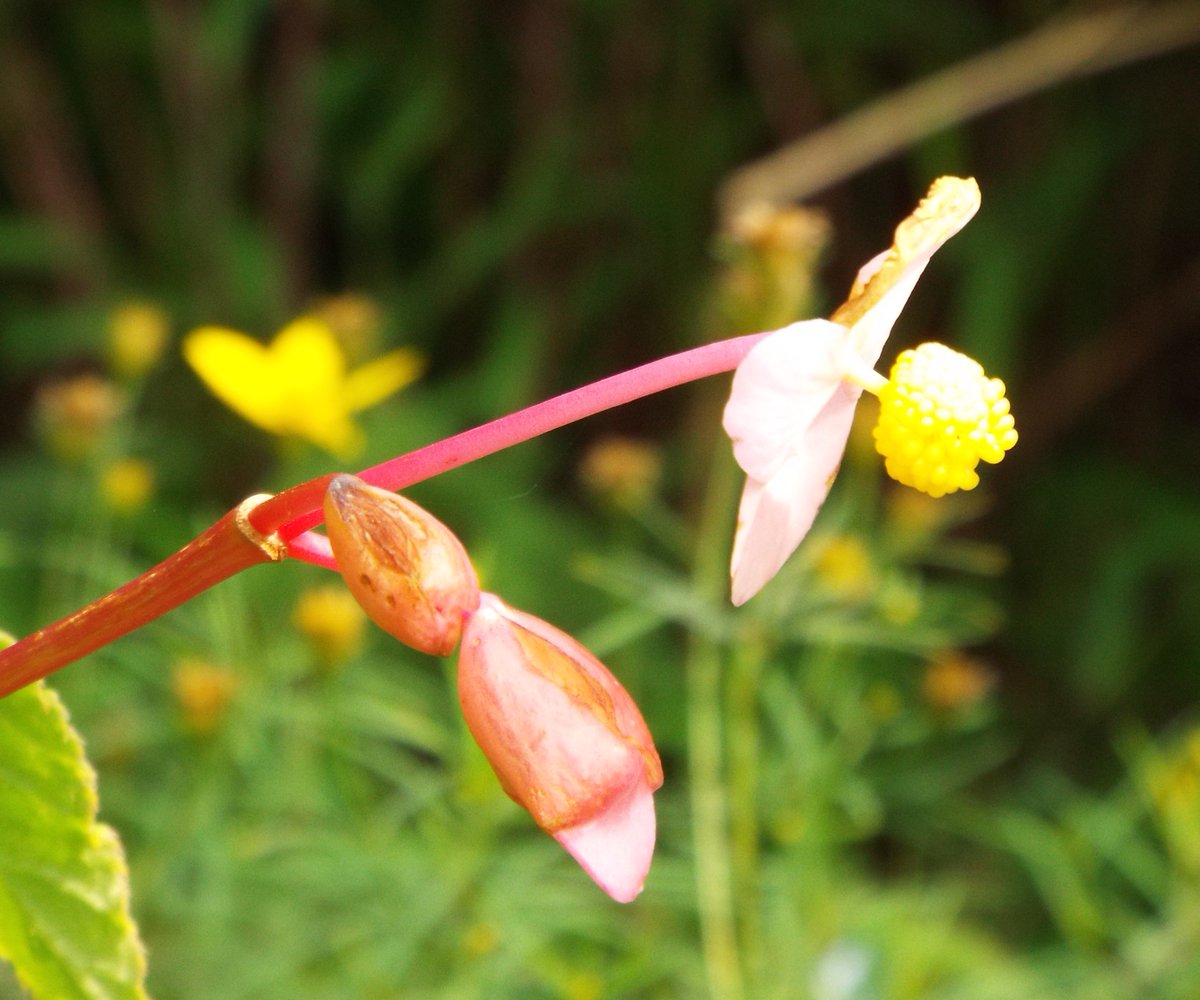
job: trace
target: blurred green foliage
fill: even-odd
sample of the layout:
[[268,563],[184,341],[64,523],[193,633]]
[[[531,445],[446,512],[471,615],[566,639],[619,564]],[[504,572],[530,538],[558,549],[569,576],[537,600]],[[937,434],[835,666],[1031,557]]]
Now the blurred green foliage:
[[[269,334],[329,293],[361,292],[378,308],[374,350],[414,344],[433,362],[422,383],[366,415],[366,465],[550,394],[695,342],[827,311],[937,173],[976,174],[985,208],[928,273],[889,350],[933,336],[965,349],[1007,380],[1023,442],[974,497],[930,507],[882,486],[877,462],[854,446],[816,530],[779,580],[741,613],[726,606],[723,578],[737,482],[718,424],[724,379],[636,404],[420,485],[410,494],[462,534],[488,588],[587,641],[638,698],[665,760],[658,854],[643,896],[629,908],[610,903],[502,793],[458,720],[451,671],[375,633],[336,666],[290,624],[297,599],[329,575],[299,564],[256,568],[55,677],[99,772],[102,815],[124,838],[154,994],[163,997],[506,997],[1179,998],[1200,994],[1200,669],[1200,462],[1195,409],[1200,337],[1200,132],[1195,126],[1200,70],[1194,47],[1043,89],[978,120],[915,136],[899,155],[818,193],[814,243],[782,268],[740,247],[714,211],[718,187],[735,167],[940,69],[1044,27],[1062,5],[1021,3],[639,4],[318,3],[312,0],[44,4],[14,0],[0,7],[0,625],[20,634],[67,612],[167,555],[244,496],[330,470],[327,456],[271,442],[210,399],[178,358],[177,335],[202,322]],[[134,298],[162,307],[176,339],[153,369],[118,375],[107,348],[112,308]],[[615,434],[652,444],[653,484],[618,502],[575,475],[584,455]],[[148,495],[112,493],[112,463],[135,458],[153,475]]]

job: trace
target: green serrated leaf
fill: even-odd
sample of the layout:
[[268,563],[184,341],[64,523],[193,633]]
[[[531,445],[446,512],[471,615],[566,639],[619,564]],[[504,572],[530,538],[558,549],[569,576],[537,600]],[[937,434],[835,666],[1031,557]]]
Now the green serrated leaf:
[[86,760],[80,738],[70,726],[66,710],[55,693],[41,682],[0,700],[0,959],[10,961],[21,983],[36,1000],[116,1000],[145,997],[145,954],[129,910],[129,882],[123,851],[114,830],[96,821],[97,803],[94,772]]

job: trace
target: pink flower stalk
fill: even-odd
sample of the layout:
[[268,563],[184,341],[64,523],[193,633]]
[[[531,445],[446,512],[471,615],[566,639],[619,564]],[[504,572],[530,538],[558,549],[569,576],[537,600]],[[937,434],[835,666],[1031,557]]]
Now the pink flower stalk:
[[[731,568],[734,602],[743,603],[775,573],[808,530],[839,463],[860,389],[884,381],[871,370],[898,314],[932,253],[967,221],[979,205],[975,182],[943,177],[915,213],[898,228],[893,249],[864,266],[849,301],[832,316],[832,323],[813,320],[770,333],[737,337],[660,359],[568,392],[361,471],[360,476],[370,486],[400,489],[601,411],[694,380],[738,368],[724,421],[738,461],[747,474]],[[334,569],[335,558],[329,538],[309,530],[322,523],[326,488],[332,476],[311,479],[270,498],[252,498],[184,548],[110,594],[0,651],[0,697],[48,674],[135,629],[249,565],[290,556]]]
[[[289,556],[335,570],[336,563],[327,537],[308,530],[322,523],[326,488],[333,476],[321,475],[268,498],[254,497],[181,550],[110,594],[0,651],[0,697],[43,677],[143,625],[248,566]],[[398,490],[602,411],[701,378],[730,371],[765,334],[751,334],[706,345],[654,361],[551,398],[361,471],[360,477],[370,485]]]
[[467,553],[451,530],[416,504],[393,493],[365,484],[354,476],[337,474],[328,484],[324,506],[329,543],[347,587],[374,622],[407,645],[429,655],[447,656],[458,646],[465,617],[479,605],[479,584]]
[[848,301],[833,314],[833,322],[819,319],[796,323],[768,335],[751,349],[737,368],[722,424],[733,443],[734,457],[747,476],[740,504],[731,562],[732,602],[739,606],[759,591],[779,570],[809,530],[838,470],[862,388],[876,389],[886,381],[873,370],[893,326],[934,252],[970,220],[980,205],[979,189],[973,180],[941,178],[914,212],[896,229],[894,247],[863,265]]
[[486,592],[466,625],[459,661],[458,689],[463,712],[471,733],[489,761],[507,795],[532,814],[539,827],[554,837],[605,892],[618,902],[629,902],[641,892],[653,853],[656,829],[653,793],[663,781],[662,767],[650,734],[632,698],[600,661],[571,637],[539,619],[511,608]]

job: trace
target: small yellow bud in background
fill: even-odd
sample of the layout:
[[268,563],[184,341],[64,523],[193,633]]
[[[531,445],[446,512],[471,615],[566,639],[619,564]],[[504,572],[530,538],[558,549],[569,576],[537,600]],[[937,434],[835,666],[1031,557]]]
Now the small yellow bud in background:
[[183,727],[198,735],[209,735],[217,729],[226,716],[238,686],[237,679],[231,670],[200,658],[189,657],[180,660],[173,666],[171,676],[171,689],[180,711]]
[[153,467],[141,459],[126,457],[109,463],[102,471],[100,477],[100,491],[106,505],[117,514],[126,515],[137,513],[144,507],[154,490],[155,480]]
[[563,988],[562,995],[565,1000],[603,1000],[606,994],[603,978],[594,970],[583,970],[574,972],[569,975]]
[[393,493],[369,485],[350,475],[337,475],[328,486],[324,506],[328,537],[341,574],[355,599],[377,625],[412,648],[431,655],[447,656],[456,648],[461,637],[464,617],[479,605],[479,589],[475,572],[461,543],[447,527],[417,505]]
[[348,292],[324,297],[316,302],[311,313],[328,325],[336,337],[350,362],[359,363],[374,355],[379,341],[383,318],[381,309],[371,298],[361,294]]
[[826,589],[844,601],[859,602],[867,598],[875,588],[877,580],[871,555],[862,541],[853,535],[840,535],[829,539],[817,554],[814,567],[817,578]]
[[1194,729],[1179,740],[1163,747],[1147,746],[1140,769],[1140,776],[1152,815],[1164,842],[1174,870],[1186,874],[1193,882],[1200,874],[1200,730]]
[[981,662],[955,650],[951,650],[938,655],[927,664],[922,680],[922,688],[925,701],[935,710],[949,712],[965,710],[980,702],[992,688],[994,681],[991,671]]
[[876,722],[886,722],[898,716],[904,707],[900,696],[895,687],[889,684],[876,682],[866,689],[863,699],[865,709]]
[[169,334],[169,318],[164,310],[149,302],[129,301],[116,306],[108,317],[108,343],[110,369],[119,377],[133,379],[146,375],[160,360],[167,346]]
[[604,500],[624,509],[639,509],[652,499],[659,486],[662,470],[662,459],[660,449],[649,443],[621,436],[608,436],[597,441],[586,452],[579,469],[580,480],[586,488]]
[[125,405],[124,396],[112,382],[94,373],[86,373],[45,384],[38,390],[35,401],[35,418],[49,449],[60,458],[70,461],[77,461],[95,452],[120,415]]
[[463,950],[472,957],[481,957],[494,952],[501,942],[501,935],[494,924],[480,922],[473,924],[464,931],[461,936],[461,942]]
[[328,666],[338,666],[350,659],[361,649],[367,617],[352,594],[340,585],[324,585],[304,591],[295,604],[292,615],[293,624],[312,646],[322,663]]
[[717,249],[726,262],[718,300],[728,324],[735,330],[761,330],[786,325],[809,312],[813,306],[817,263],[829,241],[831,227],[824,214],[798,206],[777,206],[761,202],[746,206],[729,219]]

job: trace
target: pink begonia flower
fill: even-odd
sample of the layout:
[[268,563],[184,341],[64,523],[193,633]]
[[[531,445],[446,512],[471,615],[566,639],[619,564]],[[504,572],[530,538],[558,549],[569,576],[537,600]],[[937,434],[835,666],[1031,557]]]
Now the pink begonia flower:
[[741,606],[774,576],[808,532],[838,470],[862,389],[885,381],[872,370],[894,324],[931,256],[976,213],[981,199],[975,180],[944,177],[936,181],[915,211],[897,227],[893,246],[862,267],[847,302],[834,313],[831,321],[817,319],[792,324],[766,337],[749,352],[736,370],[722,425],[732,440],[735,458],[747,477],[741,500],[731,562],[732,602]]
[[663,771],[650,734],[632,698],[600,661],[571,637],[535,617],[511,608],[486,592],[465,626],[459,662],[458,689],[466,723],[508,795],[530,812],[539,826],[559,842],[606,893],[619,902],[629,902],[640,893],[652,858],[656,829],[653,793],[662,783]]

